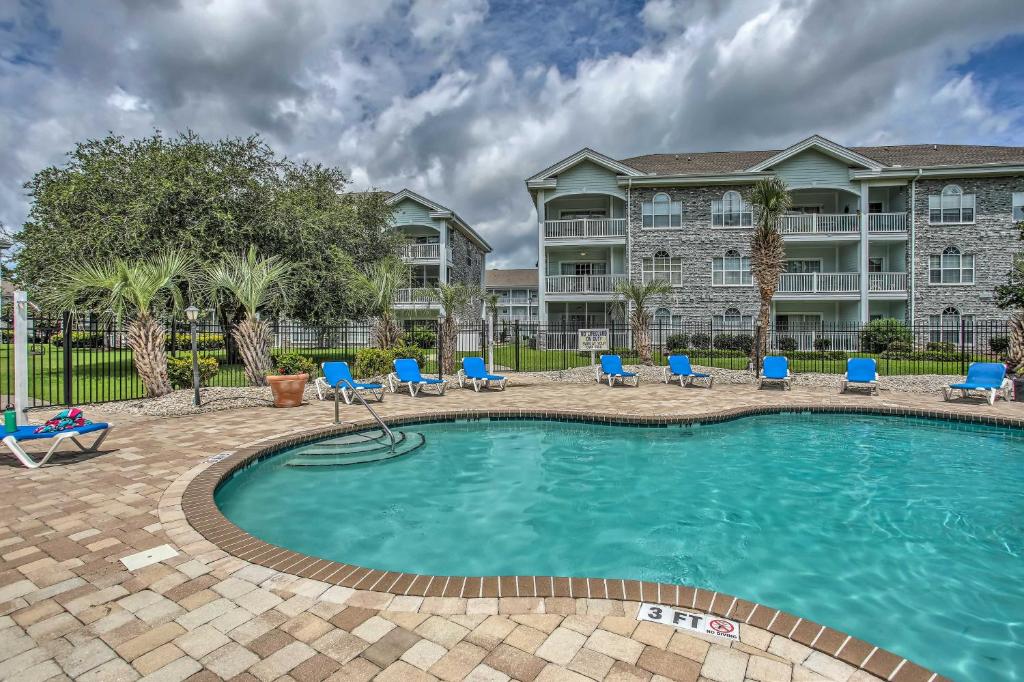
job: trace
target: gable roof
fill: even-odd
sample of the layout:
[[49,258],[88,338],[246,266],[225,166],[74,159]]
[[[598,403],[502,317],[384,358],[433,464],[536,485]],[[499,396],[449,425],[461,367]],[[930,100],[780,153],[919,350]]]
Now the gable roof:
[[521,269],[489,269],[485,271],[485,287],[490,288],[538,288],[538,268],[523,268]]
[[[861,146],[846,148],[857,155],[875,162],[878,167],[885,168],[901,167],[908,168],[986,164],[1024,164],[1024,147],[972,145],[913,144],[915,145]],[[621,161],[650,175],[704,174],[721,174],[745,172],[764,166],[771,159],[781,156],[787,150],[761,150],[757,151],[686,152],[670,154],[652,154],[626,158]]]
[[643,175],[643,171],[630,166],[624,162],[618,161],[589,148],[583,148],[574,154],[559,161],[527,179],[528,184],[542,181],[552,177],[584,161],[589,161],[620,175],[635,176]]
[[416,202],[430,210],[431,217],[451,220],[455,226],[487,253],[493,250],[489,243],[485,240],[467,223],[456,213],[450,209],[425,197],[405,187],[398,192],[392,194],[386,199],[385,203],[393,206],[406,199]]
[[814,150],[827,155],[851,165],[856,165],[869,169],[878,169],[882,166],[876,161],[840,145],[819,135],[815,134],[791,146],[784,150],[757,163],[746,170],[753,172],[763,171],[805,151]]

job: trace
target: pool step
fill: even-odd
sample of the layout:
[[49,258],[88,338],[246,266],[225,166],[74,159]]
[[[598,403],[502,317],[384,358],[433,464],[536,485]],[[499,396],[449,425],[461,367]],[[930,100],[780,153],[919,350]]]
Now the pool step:
[[396,445],[393,452],[390,446],[390,441],[385,434],[383,442],[376,440],[374,448],[364,448],[364,444],[342,445],[331,448],[321,447],[314,450],[305,450],[287,461],[285,465],[306,467],[317,466],[338,466],[365,463],[388,459],[410,453],[424,444],[426,438],[419,432],[400,432],[396,434]]
[[[347,454],[363,452],[371,452],[381,448],[390,448],[390,439],[382,431],[378,431],[379,436],[353,440],[331,439],[323,441],[319,441],[297,449],[295,453],[306,455],[326,455]],[[402,442],[406,436],[406,432],[395,432],[396,446]]]

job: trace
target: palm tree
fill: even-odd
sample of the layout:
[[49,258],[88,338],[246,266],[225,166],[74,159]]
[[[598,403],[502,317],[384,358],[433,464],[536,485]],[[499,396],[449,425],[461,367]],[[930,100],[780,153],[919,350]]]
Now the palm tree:
[[190,281],[195,273],[194,260],[180,252],[171,252],[152,260],[129,260],[117,258],[105,263],[79,263],[68,268],[43,294],[42,298],[56,309],[74,312],[104,310],[115,319],[126,321],[127,344],[133,353],[133,361],[148,398],[169,394],[173,390],[168,378],[165,344],[166,328],[158,318],[159,314],[184,307],[181,285]]
[[771,303],[784,267],[785,251],[783,238],[778,228],[779,220],[791,206],[791,198],[784,180],[777,177],[768,177],[757,181],[752,192],[752,203],[758,212],[756,225],[751,236],[751,270],[760,292],[760,306],[757,320],[758,340],[751,348],[751,362],[755,363],[758,357],[766,354]]
[[244,313],[244,318],[233,326],[232,335],[242,357],[248,382],[252,385],[259,386],[266,384],[266,376],[271,364],[269,349],[271,344],[272,336],[268,323],[259,317],[260,311],[287,297],[291,284],[292,265],[283,261],[280,256],[260,258],[252,245],[246,253],[225,255],[219,262],[209,267],[206,275],[211,296],[215,299],[230,297],[240,306]]
[[454,371],[454,356],[458,339],[458,318],[468,312],[481,295],[479,290],[464,284],[451,284],[439,283],[429,290],[430,297],[439,304],[441,317],[439,327],[441,354],[439,361],[441,375],[450,374]]
[[621,304],[625,306],[629,313],[629,321],[632,331],[634,343],[637,349],[642,365],[653,365],[652,356],[650,327],[652,318],[648,308],[649,304],[654,297],[668,294],[672,290],[670,285],[667,281],[660,279],[655,279],[645,283],[639,283],[627,280],[619,282],[614,289],[621,298]]
[[409,278],[408,266],[396,257],[390,257],[373,263],[367,270],[365,278],[371,293],[371,307],[374,319],[371,331],[371,341],[376,348],[387,349],[399,344],[402,336],[402,329],[397,321],[394,306],[399,290],[408,286]]

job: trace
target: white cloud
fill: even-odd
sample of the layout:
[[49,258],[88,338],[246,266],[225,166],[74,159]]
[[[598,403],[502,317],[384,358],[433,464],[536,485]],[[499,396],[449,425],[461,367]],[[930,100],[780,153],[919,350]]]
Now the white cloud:
[[[842,143],[957,142],[1024,144],[1020,111],[1008,110],[979,75],[952,71],[972,50],[1024,29],[1024,17],[1012,11],[1017,0],[932,11],[927,0],[869,4],[838,17],[831,2],[810,0],[713,2],[650,0],[633,22],[643,37],[637,50],[616,50],[557,66],[532,59],[529,40],[517,35],[506,44],[487,22],[500,20],[482,0],[335,3],[329,0],[289,3],[184,1],[180,3],[106,5],[102,15],[77,3],[56,3],[49,14],[59,38],[28,36],[30,21],[13,21],[25,42],[50,47],[43,64],[16,62],[17,47],[5,46],[0,64],[0,142],[9,153],[0,158],[0,220],[17,227],[27,209],[20,185],[45,164],[58,162],[75,141],[113,131],[129,136],[191,128],[207,136],[262,134],[282,153],[346,167],[356,187],[413,188],[458,211],[496,247],[492,265],[532,265],[536,260],[535,216],[522,179],[585,145],[617,157],[664,151],[779,147],[817,131]],[[571,22],[578,14],[568,5],[552,22]]]

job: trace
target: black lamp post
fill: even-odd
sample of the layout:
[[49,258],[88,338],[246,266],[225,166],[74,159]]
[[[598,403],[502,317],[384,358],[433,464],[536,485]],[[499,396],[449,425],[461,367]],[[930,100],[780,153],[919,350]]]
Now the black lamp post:
[[199,314],[199,309],[191,305],[184,310],[190,325],[193,379],[193,386],[194,392],[193,405],[198,407],[201,403],[200,398],[200,378],[198,362],[197,335],[197,322]]

